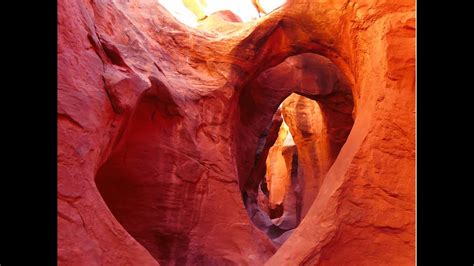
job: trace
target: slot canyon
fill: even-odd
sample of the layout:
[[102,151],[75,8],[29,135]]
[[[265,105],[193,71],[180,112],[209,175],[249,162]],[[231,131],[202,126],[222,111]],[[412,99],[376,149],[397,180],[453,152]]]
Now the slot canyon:
[[224,1],[202,0],[72,0],[58,2],[58,102],[58,259],[58,265],[384,265],[415,265],[415,86],[415,0],[351,0]]

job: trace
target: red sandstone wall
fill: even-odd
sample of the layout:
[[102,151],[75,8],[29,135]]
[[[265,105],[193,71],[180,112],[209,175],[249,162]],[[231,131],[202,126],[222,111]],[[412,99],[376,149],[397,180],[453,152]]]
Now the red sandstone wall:
[[[60,265],[158,265],[157,260],[167,263],[221,264],[225,263],[281,265],[414,265],[415,153],[415,1],[324,1],[294,0],[255,24],[243,24],[230,36],[223,38],[181,26],[154,1],[78,1],[58,1],[58,261]],[[295,59],[277,66],[289,56],[307,52],[316,53],[329,59],[340,72],[329,84],[331,88],[351,87],[354,96],[355,118],[353,129],[321,185],[318,195],[301,224],[277,252],[266,236],[255,227],[247,216],[240,194],[239,184],[244,184],[252,165],[259,135],[270,122],[278,104],[294,90],[323,97],[328,86],[314,86],[315,90],[305,91],[290,82],[298,84],[305,71],[294,71]],[[329,63],[312,61],[323,68],[312,73],[330,69]],[[288,81],[289,86],[279,86],[283,81]]]

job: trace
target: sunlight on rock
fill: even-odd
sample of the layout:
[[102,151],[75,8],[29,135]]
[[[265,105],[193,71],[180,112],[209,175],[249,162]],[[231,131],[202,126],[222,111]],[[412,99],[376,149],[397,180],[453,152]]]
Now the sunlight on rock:
[[[242,0],[238,1],[234,0],[181,0],[183,1],[175,0],[158,0],[158,2],[170,12],[177,19],[181,22],[193,28],[197,26],[210,15],[216,12],[224,10],[229,10],[241,18],[242,22],[247,22],[260,18],[257,9],[254,5],[251,0]],[[267,13],[271,12],[284,4],[287,0],[260,0],[259,3],[261,8]]]

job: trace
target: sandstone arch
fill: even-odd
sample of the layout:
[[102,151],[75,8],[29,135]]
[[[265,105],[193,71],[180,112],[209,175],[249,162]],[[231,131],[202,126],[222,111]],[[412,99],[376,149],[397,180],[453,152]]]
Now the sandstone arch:
[[[228,36],[217,36],[182,26],[153,0],[133,1],[58,1],[58,260],[60,264],[112,265],[118,264],[157,265],[156,260],[137,238],[130,235],[117,220],[103,201],[94,181],[97,172],[118,154],[118,147],[127,147],[127,140],[140,140],[130,137],[136,128],[147,124],[134,125],[140,109],[153,113],[144,96],[163,98],[168,108],[158,112],[155,118],[170,122],[159,115],[166,111],[174,116],[171,131],[158,131],[155,145],[166,147],[178,164],[176,170],[164,171],[169,178],[184,176],[179,182],[194,183],[198,178],[189,177],[186,173],[199,173],[202,167],[209,184],[200,188],[209,195],[224,190],[228,192],[222,202],[222,216],[216,220],[200,215],[200,229],[190,233],[194,239],[203,237],[202,243],[189,240],[189,257],[176,256],[180,261],[210,263],[266,263],[271,265],[318,264],[326,265],[343,264],[380,264],[389,265],[412,264],[414,259],[414,122],[415,100],[414,1],[384,1],[368,2],[295,0],[269,15],[259,25],[245,24]],[[353,91],[356,118],[351,132],[337,159],[329,171],[317,197],[300,226],[274,255],[264,237],[254,230],[243,208],[231,145],[235,127],[223,126],[232,111],[236,110],[238,96],[261,72],[284,61],[287,57],[306,52],[316,53],[327,57],[343,73]],[[172,150],[173,141],[157,138],[166,132],[181,133],[190,150],[183,146]],[[202,200],[201,213],[214,213],[219,206]],[[140,178],[156,176],[139,174]]]

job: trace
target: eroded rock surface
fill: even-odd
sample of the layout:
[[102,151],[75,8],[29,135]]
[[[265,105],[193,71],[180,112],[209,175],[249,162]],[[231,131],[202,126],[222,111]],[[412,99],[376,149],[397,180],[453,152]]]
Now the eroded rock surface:
[[[293,0],[258,21],[239,24],[225,35],[210,31],[189,28],[181,24],[154,0],[126,1],[58,1],[58,265],[263,265],[413,265],[415,253],[415,112],[415,4],[413,0],[393,1],[325,1]],[[328,162],[334,161],[319,186],[313,203],[307,202],[307,213],[298,227],[279,236],[282,245],[276,252],[276,245],[250,220],[242,200],[242,192],[250,178],[260,137],[270,124],[279,104],[293,91],[317,100],[325,117],[354,117],[354,125],[343,147],[338,132],[347,133],[347,123],[338,126],[339,119],[327,119],[328,145]],[[336,159],[332,148],[337,146],[340,150]],[[347,102],[355,103],[354,114]]]

